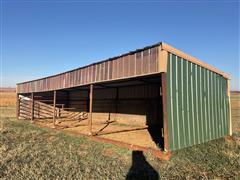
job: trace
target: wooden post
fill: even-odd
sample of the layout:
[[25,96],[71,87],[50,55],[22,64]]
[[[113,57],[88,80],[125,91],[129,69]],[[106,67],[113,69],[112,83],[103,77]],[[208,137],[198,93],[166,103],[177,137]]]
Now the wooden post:
[[91,83],[90,87],[89,96],[89,123],[88,121],[89,129],[89,135],[92,135],[92,107],[93,101],[92,103],[93,99],[93,86]]
[[31,108],[31,121],[33,121],[34,117],[34,95],[32,91],[31,96],[31,102],[30,100]]
[[56,90],[54,90],[53,93],[53,125],[55,128],[55,124],[56,112]]
[[164,135],[164,151],[168,152],[169,151],[170,151],[169,147],[169,143],[168,128],[168,124],[167,107],[167,74],[165,73],[161,73],[161,83],[162,89],[161,87],[162,99],[163,116]]
[[20,104],[19,95],[20,94],[16,93],[16,118],[19,119],[20,111]]

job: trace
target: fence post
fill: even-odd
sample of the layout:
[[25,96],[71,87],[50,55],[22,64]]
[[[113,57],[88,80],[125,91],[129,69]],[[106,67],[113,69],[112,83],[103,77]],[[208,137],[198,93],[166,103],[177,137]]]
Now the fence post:
[[16,118],[19,119],[20,111],[20,104],[19,95],[20,94],[16,93]]

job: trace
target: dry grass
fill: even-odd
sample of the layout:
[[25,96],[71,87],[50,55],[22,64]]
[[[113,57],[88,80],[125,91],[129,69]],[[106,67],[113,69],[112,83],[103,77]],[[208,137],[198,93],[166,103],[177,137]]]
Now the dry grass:
[[167,179],[238,179],[240,176],[239,172],[240,166],[240,138],[239,125],[239,107],[237,102],[240,96],[239,93],[236,98],[232,98],[232,108],[234,132],[232,138],[223,138],[174,152],[170,161],[161,161],[150,154],[143,154],[140,152],[134,152],[111,145],[94,142],[80,136],[69,135],[61,132],[53,131],[39,127],[26,121],[19,121],[14,118],[16,109],[7,107],[0,107],[1,116],[0,121],[0,179],[152,179],[156,178]]
[[240,131],[240,93],[239,93],[233,92],[235,93],[231,93],[231,110],[233,125],[233,131]]
[[16,104],[16,96],[15,92],[4,91],[0,91],[0,106],[15,106]]

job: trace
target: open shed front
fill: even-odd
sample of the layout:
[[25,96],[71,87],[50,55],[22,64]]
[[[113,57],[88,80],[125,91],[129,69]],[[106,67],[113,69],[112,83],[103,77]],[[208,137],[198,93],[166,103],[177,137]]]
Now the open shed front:
[[[34,122],[40,125],[48,127],[53,127],[53,123],[55,124],[55,128],[60,129],[78,134],[90,135],[101,138],[120,142],[125,145],[140,147],[158,151],[164,149],[163,123],[162,74],[157,74],[148,76],[115,81],[63,89],[55,91],[40,92],[32,93],[20,94],[20,117],[26,117],[22,114],[26,114],[24,107],[30,107],[28,113],[28,117],[31,117],[32,97],[34,103],[33,118]],[[55,115],[53,109],[54,105],[56,109]]]

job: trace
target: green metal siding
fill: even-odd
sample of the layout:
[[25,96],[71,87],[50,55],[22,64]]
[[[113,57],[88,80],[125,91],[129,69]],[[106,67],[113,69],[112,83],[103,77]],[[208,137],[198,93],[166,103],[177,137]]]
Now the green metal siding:
[[227,93],[227,80],[222,76],[198,65],[188,61],[171,53],[168,53],[167,86],[167,100],[169,142],[170,148],[171,150],[175,150],[222,137],[228,134],[229,126],[229,108]]

